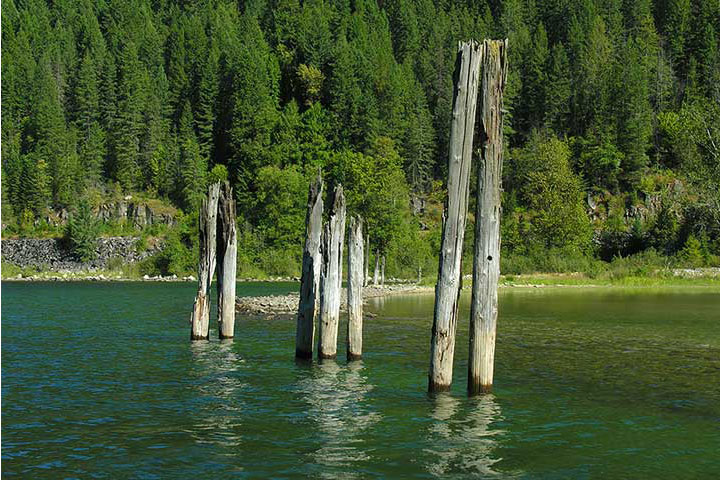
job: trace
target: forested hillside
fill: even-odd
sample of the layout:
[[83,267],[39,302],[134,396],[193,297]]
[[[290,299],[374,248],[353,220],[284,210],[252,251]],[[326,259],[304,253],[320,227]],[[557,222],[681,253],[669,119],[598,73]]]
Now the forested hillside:
[[[356,0],[179,1],[161,0],[7,0],[2,2],[2,222],[13,233],[42,228],[49,210],[76,210],[79,203],[117,191],[163,198],[186,213],[169,243],[176,249],[192,250],[195,210],[209,180],[228,177],[236,191],[240,221],[240,263],[261,265],[266,271],[297,272],[309,180],[321,168],[327,181],[345,185],[350,209],[367,217],[373,249],[387,254],[389,270],[399,272],[435,269],[451,113],[453,73],[458,40],[509,37],[509,78],[506,92],[503,245],[507,270],[576,268],[545,261],[549,258],[606,259],[652,250],[699,265],[716,262],[720,249],[720,7],[718,0],[513,0],[506,1]],[[163,269],[193,268],[192,254],[164,259]]]

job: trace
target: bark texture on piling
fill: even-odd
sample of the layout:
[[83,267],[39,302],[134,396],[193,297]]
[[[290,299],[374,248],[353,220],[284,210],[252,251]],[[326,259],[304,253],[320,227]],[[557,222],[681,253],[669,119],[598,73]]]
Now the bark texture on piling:
[[332,207],[329,218],[323,231],[323,266],[320,283],[321,287],[318,358],[323,359],[335,358],[337,354],[337,338],[341,297],[342,261],[345,227],[346,205],[342,186],[338,185],[335,190]]
[[479,44],[474,41],[459,44],[455,70],[455,85],[453,99],[453,114],[450,133],[448,168],[448,197],[443,220],[443,228],[432,332],[429,377],[429,392],[448,390],[452,382],[452,373],[457,315],[461,276],[461,258],[468,204],[470,171],[481,53]]
[[363,305],[363,263],[364,258],[363,251],[363,220],[358,216],[350,218],[348,242],[347,302],[348,317],[347,332],[347,360],[353,360],[360,359],[362,355]]
[[296,358],[311,359],[313,354],[315,323],[319,310],[320,280],[322,265],[321,244],[322,228],[323,202],[322,198],[323,188],[322,178],[318,175],[315,181],[310,185],[307,206],[305,240],[303,256],[299,304],[298,308],[296,334]]
[[232,189],[226,180],[220,190],[218,208],[217,231],[217,271],[218,293],[218,323],[220,339],[234,338],[237,255],[236,208]]
[[503,96],[507,73],[507,40],[485,40],[482,46],[481,104],[481,123],[482,153],[478,173],[473,278],[469,340],[468,393],[473,394],[490,391],[493,381],[494,357],[498,307],[498,283],[500,272],[501,181],[503,154]]
[[369,229],[366,234],[366,241],[364,249],[366,253],[364,261],[364,271],[363,286],[367,286],[369,279],[369,265],[370,251],[371,253],[370,246],[370,240]]
[[199,249],[200,255],[198,269],[198,289],[191,317],[191,340],[197,340],[209,339],[209,311],[210,307],[209,292],[216,264],[216,250],[217,218],[220,184],[219,182],[209,186],[207,196],[202,203],[199,215]]
[[375,262],[373,278],[373,283],[374,287],[379,285],[380,271],[380,255],[378,250],[376,250],[375,253]]

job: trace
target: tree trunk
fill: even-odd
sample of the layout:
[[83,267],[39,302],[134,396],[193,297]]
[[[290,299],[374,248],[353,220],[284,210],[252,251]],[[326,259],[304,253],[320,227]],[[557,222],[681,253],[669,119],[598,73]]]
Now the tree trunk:
[[384,286],[385,280],[385,272],[386,258],[384,254],[381,258],[381,286]]
[[422,280],[422,267],[420,264],[418,267],[418,272],[417,283],[420,284]]
[[479,45],[473,41],[459,44],[455,70],[456,85],[454,89],[453,112],[450,136],[448,171],[448,198],[444,216],[441,249],[439,257],[439,268],[436,292],[431,345],[431,357],[429,373],[429,392],[448,390],[452,382],[452,374],[458,304],[460,291],[462,250],[467,212],[471,158],[472,153],[480,58]]
[[209,186],[207,198],[203,200],[199,216],[199,250],[200,254],[198,272],[198,289],[191,317],[191,340],[197,340],[209,339],[209,310],[210,306],[209,291],[216,264],[216,250],[217,216],[220,184],[219,182]]
[[494,356],[496,332],[498,294],[497,292],[500,268],[501,179],[503,155],[503,112],[503,95],[507,73],[507,41],[495,41],[485,40],[482,46],[482,109],[481,136],[484,140],[478,174],[472,299],[469,344],[468,391],[472,394],[490,391],[493,383]]
[[220,191],[218,209],[217,258],[218,306],[218,316],[219,338],[225,339],[234,338],[237,255],[236,212],[236,208],[232,189],[229,182],[225,181]]
[[323,185],[322,178],[318,175],[317,179],[310,185],[306,218],[306,228],[301,277],[300,296],[297,319],[296,340],[296,358],[311,359],[313,354],[315,319],[319,311],[320,285],[320,277],[322,266],[321,243],[323,203],[322,198]]
[[333,204],[329,219],[323,231],[323,268],[320,283],[321,289],[319,333],[318,355],[319,359],[328,359],[335,358],[337,354],[337,338],[339,319],[342,273],[342,261],[345,225],[345,199],[342,186],[338,185],[335,190]]
[[376,250],[375,255],[375,263],[373,279],[373,284],[374,286],[378,286],[379,282],[380,262],[380,258],[379,251]]
[[353,360],[360,359],[362,355],[363,302],[362,298],[363,282],[363,222],[360,216],[350,218],[350,225],[348,243],[347,301],[348,316],[347,339],[347,360]]
[[363,286],[367,286],[369,281],[369,265],[370,251],[371,253],[370,246],[370,240],[369,229],[366,234],[366,244],[364,250],[366,253],[364,260],[364,273]]

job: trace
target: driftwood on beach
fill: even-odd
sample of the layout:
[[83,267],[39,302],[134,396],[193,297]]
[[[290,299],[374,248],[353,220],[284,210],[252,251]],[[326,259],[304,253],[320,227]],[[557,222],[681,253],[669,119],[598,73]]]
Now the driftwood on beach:
[[199,237],[200,243],[199,248],[200,254],[198,270],[198,288],[191,317],[191,340],[204,340],[209,338],[209,311],[210,307],[209,292],[216,264],[216,250],[217,218],[220,184],[216,183],[209,186],[207,198],[203,200],[200,210],[199,219]]
[[313,352],[315,325],[315,319],[319,311],[319,287],[322,264],[321,243],[323,205],[322,197],[323,187],[322,178],[318,176],[309,189],[306,219],[306,230],[302,264],[302,271],[299,304],[298,302],[296,333],[296,358],[311,359]]
[[455,75],[456,81],[453,99],[453,112],[450,135],[448,170],[448,198],[443,220],[442,236],[431,343],[431,356],[428,386],[430,392],[448,390],[451,384],[461,275],[461,261],[469,194],[469,183],[477,96],[481,55],[480,45],[474,41],[459,44]]
[[339,322],[340,298],[342,275],[342,261],[345,226],[346,207],[344,194],[342,186],[338,185],[334,191],[332,207],[328,220],[323,231],[323,266],[321,274],[320,285],[321,292],[320,305],[318,359],[328,359],[335,358],[337,354],[337,338]]

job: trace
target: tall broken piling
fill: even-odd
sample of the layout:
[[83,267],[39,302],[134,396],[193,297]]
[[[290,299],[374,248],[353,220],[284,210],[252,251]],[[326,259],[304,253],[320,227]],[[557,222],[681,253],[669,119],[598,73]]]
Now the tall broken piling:
[[323,230],[323,266],[320,283],[321,292],[318,352],[318,359],[331,359],[337,356],[337,339],[341,293],[342,271],[342,261],[345,226],[346,208],[345,199],[342,186],[338,185],[335,189],[329,218]]
[[322,198],[323,186],[322,178],[318,175],[315,181],[310,185],[307,204],[305,240],[303,255],[299,305],[297,317],[296,336],[296,358],[305,359],[311,359],[313,354],[315,319],[318,315],[319,311],[320,277],[322,268],[321,244],[322,228],[323,202]]
[[472,394],[490,391],[493,381],[494,359],[498,306],[498,283],[500,271],[501,180],[503,156],[503,96],[507,73],[507,40],[501,41],[485,40],[482,46],[481,115],[482,153],[478,171],[473,280],[469,341],[468,392]]
[[453,113],[450,134],[448,169],[448,197],[444,215],[441,249],[439,257],[439,269],[436,290],[428,387],[430,392],[448,390],[451,385],[459,295],[460,291],[462,250],[468,205],[470,172],[481,53],[480,45],[474,41],[459,44],[455,70],[455,85],[453,99]]

